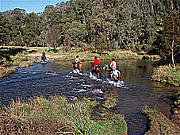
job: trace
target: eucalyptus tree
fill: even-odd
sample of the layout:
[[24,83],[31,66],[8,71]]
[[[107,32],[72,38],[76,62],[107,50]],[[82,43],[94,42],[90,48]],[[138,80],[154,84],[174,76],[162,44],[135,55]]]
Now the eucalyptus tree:
[[40,20],[42,20],[41,17],[34,13],[29,13],[28,15],[27,13],[24,19],[23,34],[24,44],[27,46],[31,45],[32,46],[38,46],[38,43],[37,45],[39,38],[39,37],[41,33],[43,30],[43,22]]
[[4,45],[8,44],[8,43],[10,39],[10,28],[8,19],[1,13],[0,14],[0,45]]
[[12,38],[11,41],[12,39],[12,44],[18,45],[22,45],[23,47],[24,43],[23,33],[22,33],[24,25],[25,11],[24,9],[15,8],[12,12],[12,16],[9,21],[9,22],[11,26],[11,32],[10,34]]
[[163,57],[168,58],[166,57],[170,57],[174,70],[176,67],[175,68],[176,61],[175,63],[175,58],[179,59],[180,53],[179,55],[180,49],[180,40],[179,42],[180,37],[179,32],[180,34],[180,14],[174,11],[173,13],[173,11],[168,14],[168,15],[164,20],[164,22],[163,37],[165,41],[163,52]]
[[58,43],[59,35],[59,31],[58,24],[51,24],[50,26],[50,30],[49,28],[47,35],[47,39],[46,37],[47,41],[46,42],[48,43],[50,47],[53,47],[53,51],[56,52],[57,51]]

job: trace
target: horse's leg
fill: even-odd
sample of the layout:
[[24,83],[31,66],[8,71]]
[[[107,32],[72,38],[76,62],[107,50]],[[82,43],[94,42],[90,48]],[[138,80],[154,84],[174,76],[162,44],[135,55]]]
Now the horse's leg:
[[118,81],[118,79],[117,75],[114,75],[114,80],[117,81]]
[[80,68],[82,74],[83,72],[83,64],[80,64]]

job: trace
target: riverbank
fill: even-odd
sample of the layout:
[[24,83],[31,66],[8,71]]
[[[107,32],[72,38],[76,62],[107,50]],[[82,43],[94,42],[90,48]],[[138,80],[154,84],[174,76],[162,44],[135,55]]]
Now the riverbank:
[[[164,66],[160,66],[154,69],[152,77],[152,80],[155,81],[162,82],[160,83],[166,84],[177,87],[180,87],[180,67],[178,64],[176,68],[177,69],[175,69],[170,66],[166,65]],[[174,127],[172,128],[178,127],[178,129],[180,128],[180,89],[179,91],[173,99],[174,100],[174,104],[171,106],[172,110],[172,115],[170,120],[167,120],[173,124],[167,128],[169,128]],[[152,115],[149,117],[151,121],[154,120],[158,120],[157,118],[153,118],[154,116]],[[166,116],[164,116],[159,117],[162,118]],[[152,131],[154,132],[153,130],[156,130],[153,128]],[[175,133],[171,133],[169,134],[173,134]],[[179,131],[180,134],[180,130],[177,130]],[[175,130],[171,129],[173,130],[172,132]],[[163,114],[158,114],[161,115]],[[153,126],[156,127],[158,126]],[[149,113],[148,115],[150,115]]]
[[61,48],[57,49],[57,51],[55,52],[46,47],[1,47],[0,50],[0,55],[1,53],[0,60],[0,77],[3,77],[7,76],[15,71],[16,71],[17,67],[27,67],[33,64],[33,63],[37,63],[41,61],[41,57],[43,50],[46,54],[47,60],[51,61],[52,60],[70,60],[74,59],[77,55],[79,56],[82,62],[91,60],[90,61],[94,60],[94,56],[96,56],[100,59],[111,59],[114,57],[116,60],[121,59],[149,59],[156,60],[160,59],[159,56],[153,55],[154,56],[150,56],[142,54],[138,55],[138,54],[131,51],[123,50],[114,50],[110,52],[99,53],[97,52],[93,52],[93,50],[86,50],[78,48],[72,48],[69,50],[65,50]]
[[116,99],[109,97],[103,105],[100,104],[94,100],[90,99],[84,99],[80,101],[77,100],[72,102],[73,103],[68,102],[66,98],[61,96],[55,96],[48,99],[41,97],[37,97],[28,101],[21,101],[13,102],[10,107],[4,109],[7,111],[0,111],[0,134],[71,134],[69,135],[77,134],[96,135],[94,134],[115,135],[120,134],[127,135],[127,125],[124,118],[121,114],[116,114],[112,111],[116,104]]
[[36,57],[40,59],[41,54],[44,50],[46,53],[46,55],[49,60],[70,60],[74,59],[77,55],[80,57],[81,61],[94,60],[94,56],[96,56],[100,59],[110,59],[115,58],[116,60],[121,59],[121,60],[123,59],[127,60],[128,59],[145,59],[158,60],[161,58],[157,55],[148,55],[144,53],[138,54],[129,50],[124,50],[120,49],[118,50],[114,50],[107,52],[108,51],[101,53],[97,52],[97,51],[79,48],[72,48],[69,50],[65,50],[61,48],[57,49],[57,51],[55,52],[51,50],[50,49],[45,47],[45,48],[34,47],[30,49],[37,51],[35,52],[37,53],[31,53],[27,55],[30,56]]
[[165,84],[172,85],[178,87],[180,87],[180,65],[177,65],[176,69],[173,69],[173,67],[166,65],[164,66],[160,66],[154,69],[152,77],[153,82],[154,81],[158,81]]
[[4,48],[0,48],[0,77],[3,77],[7,76],[17,70],[18,67],[27,67],[33,64],[34,63],[38,63],[39,61],[36,57],[32,57],[27,55],[26,49],[20,48],[12,48],[2,47]]
[[145,133],[145,135],[178,135],[180,132],[180,125],[176,123],[175,123],[170,120],[160,112],[158,112],[154,110],[147,108],[149,107],[144,107],[143,109],[143,113],[148,116],[149,122],[149,128],[148,132]]

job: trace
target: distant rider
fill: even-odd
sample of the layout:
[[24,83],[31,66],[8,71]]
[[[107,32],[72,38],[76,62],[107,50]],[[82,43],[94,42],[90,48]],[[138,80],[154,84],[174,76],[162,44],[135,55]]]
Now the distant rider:
[[44,61],[47,60],[46,55],[44,50],[42,53],[41,59]]

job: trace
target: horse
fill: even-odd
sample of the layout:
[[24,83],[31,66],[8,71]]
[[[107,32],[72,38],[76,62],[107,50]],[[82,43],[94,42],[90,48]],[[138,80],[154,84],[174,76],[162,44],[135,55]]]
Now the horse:
[[47,59],[45,53],[43,53],[41,57],[41,59],[44,63]]
[[114,70],[111,68],[110,67],[110,66],[105,64],[103,68],[104,69],[108,70],[108,76],[111,80],[112,78],[116,81],[120,80],[121,76],[121,74],[119,70],[118,69]]
[[100,79],[102,78],[102,67],[101,69],[100,65],[96,66],[94,69],[93,65],[92,67],[93,63],[91,63],[91,72],[89,73],[93,74],[91,75],[96,74],[97,78]]
[[73,69],[76,70],[78,69],[80,73],[83,73],[83,64],[80,62],[76,63],[74,58],[73,60],[72,58]]

